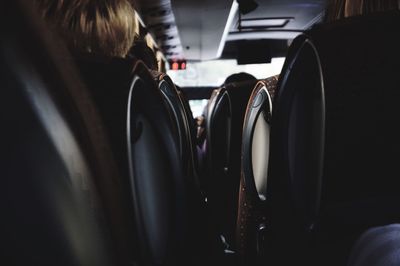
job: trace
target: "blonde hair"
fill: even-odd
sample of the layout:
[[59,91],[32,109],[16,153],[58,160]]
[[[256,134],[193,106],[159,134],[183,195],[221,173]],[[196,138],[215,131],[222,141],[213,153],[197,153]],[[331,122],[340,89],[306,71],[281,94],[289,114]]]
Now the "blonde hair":
[[368,14],[376,12],[380,12],[394,10],[398,10],[400,7],[400,0],[330,0],[328,3],[325,16],[325,21],[332,21],[343,18],[352,16]]
[[35,0],[38,6],[40,11],[51,27],[55,27],[58,32],[64,37],[69,47],[77,52],[89,53],[107,57],[125,57],[133,43],[136,35],[135,31],[137,22],[133,8],[127,0]]

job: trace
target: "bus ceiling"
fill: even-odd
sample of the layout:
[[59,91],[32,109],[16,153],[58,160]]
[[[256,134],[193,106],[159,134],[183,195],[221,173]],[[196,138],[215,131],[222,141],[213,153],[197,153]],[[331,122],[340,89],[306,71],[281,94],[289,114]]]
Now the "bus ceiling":
[[137,6],[146,26],[155,39],[158,45],[168,60],[178,60],[201,61],[222,58],[237,58],[236,52],[241,46],[241,41],[246,40],[250,42],[269,41],[267,48],[272,57],[282,56],[288,45],[293,38],[319,21],[323,18],[326,0],[241,0],[235,1],[227,0],[137,0]]

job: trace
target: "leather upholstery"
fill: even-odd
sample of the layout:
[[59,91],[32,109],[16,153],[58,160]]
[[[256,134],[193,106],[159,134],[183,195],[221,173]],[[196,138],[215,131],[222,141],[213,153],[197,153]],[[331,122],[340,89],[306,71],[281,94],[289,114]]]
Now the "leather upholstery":
[[199,197],[202,189],[198,175],[197,162],[196,158],[197,154],[194,141],[193,129],[191,113],[187,113],[182,97],[172,81],[168,75],[158,72],[152,71],[153,76],[164,98],[169,109],[173,116],[178,135],[180,150],[180,155],[186,176],[191,179],[192,184]]
[[269,142],[270,120],[272,113],[272,104],[269,90],[274,90],[277,80],[275,76],[265,81],[259,81],[256,85],[249,99],[244,120],[243,131],[241,171],[241,177],[239,195],[239,203],[237,219],[237,249],[244,265],[251,264],[257,260],[259,245],[258,241],[259,229],[263,226],[265,217],[264,214],[265,208],[264,203],[266,195],[269,148]]
[[186,96],[185,92],[177,87],[177,89],[178,95],[183,105],[183,106],[188,123],[190,140],[191,140],[192,150],[194,162],[194,167],[197,174],[200,175],[199,162],[197,147],[197,126],[193,116],[193,114],[190,108],[189,102]]
[[[61,204],[60,200],[72,199],[72,205],[57,207],[54,211],[55,226],[51,228],[52,219],[42,216],[48,206],[34,206],[38,213],[30,218],[43,218],[44,227],[33,225],[27,229],[18,227],[18,221],[12,226],[22,231],[16,236],[4,233],[4,240],[20,241],[22,233],[28,235],[36,229],[37,233],[30,238],[25,237],[26,247],[22,247],[16,242],[6,249],[7,257],[26,264],[71,265],[77,264],[90,265],[126,265],[137,262],[149,265],[194,265],[207,259],[192,256],[199,251],[198,245],[203,245],[201,251],[207,254],[201,229],[193,221],[202,214],[198,207],[191,205],[192,190],[189,178],[182,172],[183,166],[179,152],[178,141],[174,121],[161,93],[148,70],[142,64],[120,59],[102,59],[77,56],[74,60],[67,55],[60,54],[56,61],[47,60],[47,50],[53,50],[47,46],[37,54],[35,40],[28,46],[19,46],[22,40],[30,40],[30,35],[24,36],[26,25],[16,23],[22,35],[7,30],[5,36],[18,37],[17,52],[9,54],[15,58],[7,59],[2,67],[5,82],[14,82],[7,72],[8,64],[23,65],[24,61],[16,57],[25,52],[35,60],[32,65],[37,66],[44,84],[50,83],[53,93],[37,91],[34,83],[20,89],[30,95],[38,111],[25,119],[36,121],[35,115],[42,119],[48,131],[36,130],[46,138],[48,134],[53,138],[34,145],[35,150],[41,151],[40,144],[52,151],[37,157],[54,162],[54,173],[44,168],[49,166],[41,162],[25,170],[33,172],[18,172],[17,176],[29,177],[36,174],[48,181],[52,175],[57,176],[56,184],[48,187],[37,184],[43,191],[34,190],[25,196],[48,197],[49,206]],[[60,69],[69,68],[72,61],[78,65],[81,75],[90,91],[80,85],[76,74],[58,81]],[[49,230],[33,249],[31,243],[45,229]],[[4,44],[5,55],[14,43],[6,38]],[[68,117],[58,117],[58,109],[66,108]],[[16,104],[15,108],[21,106],[13,99],[21,96],[10,95],[10,104]],[[35,70],[28,61],[28,71],[21,67],[22,74]],[[47,147],[53,144],[61,145],[56,152]],[[99,190],[98,195],[91,183],[92,169],[94,182]],[[10,193],[4,193],[6,205],[11,200]],[[72,129],[62,127],[64,123],[73,123]],[[69,182],[70,174],[74,188],[63,185]],[[98,167],[86,166],[86,158]],[[4,188],[14,192],[14,183]],[[16,141],[16,151],[24,151]],[[65,234],[57,232],[69,226]],[[29,153],[25,153],[30,161],[34,156]],[[5,224],[16,219],[14,214]],[[68,93],[74,94],[70,104]],[[22,256],[15,256],[19,247]],[[50,243],[46,237],[53,233]],[[17,13],[15,17],[26,23]],[[54,103],[46,97],[58,99]],[[64,188],[68,192],[56,194]],[[11,107],[3,104],[4,111]],[[32,145],[29,137],[25,143]],[[64,83],[69,86],[64,92]],[[60,108],[57,101],[62,101]],[[75,205],[74,196],[78,197]],[[42,253],[49,251],[52,255]],[[40,64],[46,65],[43,70]],[[36,262],[33,255],[38,257]],[[61,177],[61,184],[57,183]]]
[[139,261],[153,265],[179,265],[192,258],[194,250],[189,250],[188,242],[197,235],[191,233],[193,222],[190,213],[190,208],[194,207],[191,200],[193,188],[192,181],[184,170],[187,165],[183,164],[181,136],[186,136],[178,131],[176,119],[181,117],[174,113],[152,75],[142,62],[122,59],[115,59],[108,60],[86,57],[76,59],[80,70],[93,96],[105,122],[105,126],[113,146],[113,151],[118,159],[118,165],[125,176],[121,181],[124,185],[127,200],[132,208],[138,240]]
[[[281,253],[277,252],[275,259],[282,263],[284,254],[291,250],[295,251],[298,261],[302,254],[316,256],[317,264],[338,265],[345,263],[351,246],[360,233],[371,226],[398,221],[400,212],[394,204],[398,197],[396,186],[398,169],[397,164],[400,148],[398,127],[393,126],[399,123],[397,100],[400,92],[398,91],[400,62],[399,40],[396,36],[400,25],[399,11],[346,19],[317,27],[296,39],[293,43],[283,69],[275,101],[272,121],[270,170],[268,190],[271,201],[271,243],[280,243]],[[314,251],[301,249],[306,246],[315,247]]]
[[197,262],[198,245],[203,245],[207,236],[200,227],[201,220],[197,218],[202,216],[203,208],[195,182],[190,154],[190,143],[185,142],[187,138],[187,122],[175,90],[162,76],[157,75],[157,79],[161,77],[162,82],[155,81],[153,76],[141,61],[135,62],[130,60],[118,59],[107,60],[80,56],[77,60],[83,77],[88,85],[105,122],[105,126],[113,146],[113,152],[117,155],[119,167],[124,174],[123,184],[131,206],[135,221],[135,230],[138,235],[138,248],[140,261],[153,265],[180,265],[188,261]]
[[[326,101],[326,134],[324,164],[321,198],[321,231],[331,233],[322,237],[329,251],[337,246],[343,248],[342,257],[336,256],[345,261],[351,246],[360,233],[372,226],[377,226],[400,221],[400,209],[396,203],[400,197],[397,187],[398,165],[397,159],[400,155],[399,127],[395,125],[399,124],[399,106],[396,99],[400,96],[398,86],[400,79],[398,73],[400,69],[400,39],[396,36],[400,25],[400,11],[350,18],[349,19],[317,29],[312,33],[312,37],[319,50],[323,70]],[[326,241],[329,237],[336,241]],[[332,50],[338,51],[333,55]]]
[[221,211],[221,216],[224,221],[224,229],[223,233],[227,241],[230,245],[231,249],[236,249],[235,232],[238,204],[238,195],[240,179],[241,163],[242,136],[243,126],[247,103],[253,89],[258,80],[247,80],[249,81],[235,82],[224,85],[229,95],[231,103],[231,108],[232,114],[230,134],[230,156],[228,164],[228,173],[227,173],[229,180],[223,187],[224,191],[223,197],[220,199],[225,207]]
[[221,199],[225,198],[225,191],[224,186],[230,182],[228,175],[228,167],[230,151],[229,149],[230,145],[231,123],[231,104],[229,96],[226,90],[222,88],[214,91],[209,101],[206,113],[206,151],[205,155],[206,165],[205,188],[207,199],[207,203],[210,208],[215,225],[220,234],[222,234],[223,226],[222,216],[220,211],[226,208]]
[[[130,175],[134,203],[137,217],[138,229],[142,245],[142,253],[146,261],[159,265],[179,264],[183,257],[190,255],[185,246],[189,232],[188,213],[189,206],[187,200],[186,182],[179,153],[179,142],[174,120],[165,103],[161,93],[149,72],[142,64],[138,64],[134,71],[135,75],[129,93],[127,101],[127,134]],[[185,255],[178,254],[185,251]]]
[[[208,203],[211,209],[220,234],[224,237],[224,241],[227,246],[227,249],[236,250],[236,239],[235,235],[238,204],[238,194],[240,178],[241,153],[242,133],[243,123],[248,99],[257,80],[252,80],[227,84],[222,88],[214,91],[210,99],[206,113],[206,130],[207,134],[206,149],[207,170],[206,175]],[[219,100],[223,103],[224,96],[226,98],[225,102],[216,112],[214,109]],[[214,111],[216,117],[212,117]],[[218,153],[214,155],[216,148]]]
[[[113,181],[118,176],[113,157],[108,155],[109,146],[102,131],[98,130],[101,123],[92,101],[86,89],[79,80],[78,76],[70,62],[62,62],[63,55],[68,54],[65,49],[45,28],[35,14],[31,14],[34,7],[25,1],[4,2],[0,11],[0,30],[2,37],[0,41],[0,78],[2,94],[0,108],[0,122],[3,126],[0,135],[1,149],[0,162],[2,173],[2,183],[0,195],[0,205],[2,210],[1,229],[1,265],[122,265],[133,260],[132,254],[125,253],[130,247],[125,238],[131,236],[129,230],[125,231],[126,236],[118,236],[118,230],[113,229],[114,224],[126,230],[123,212],[118,197],[113,201],[103,202],[108,199],[103,189],[105,180]],[[109,194],[118,195],[118,187],[111,182],[108,187]]]

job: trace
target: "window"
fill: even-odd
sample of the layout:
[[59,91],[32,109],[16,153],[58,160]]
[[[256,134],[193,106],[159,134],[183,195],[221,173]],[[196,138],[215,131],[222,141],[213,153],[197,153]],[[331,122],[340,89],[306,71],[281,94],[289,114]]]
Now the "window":
[[260,64],[238,65],[236,60],[215,60],[200,62],[188,62],[186,70],[176,70],[178,71],[168,70],[167,73],[177,85],[182,87],[191,86],[220,86],[229,75],[240,72],[246,72],[252,74],[258,79],[266,78],[280,73],[284,62],[284,58],[273,58],[270,64]]
[[202,113],[204,109],[208,102],[208,100],[206,99],[203,99],[199,100],[189,100],[189,104],[192,111],[193,115],[194,118],[200,116]]

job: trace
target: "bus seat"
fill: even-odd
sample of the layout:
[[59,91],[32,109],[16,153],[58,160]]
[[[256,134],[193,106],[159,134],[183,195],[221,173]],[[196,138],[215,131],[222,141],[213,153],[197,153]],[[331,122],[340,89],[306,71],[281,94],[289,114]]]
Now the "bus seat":
[[[258,242],[258,235],[262,233],[262,229],[265,217],[263,211],[266,194],[270,140],[270,121],[272,113],[272,102],[268,88],[271,85],[265,81],[259,81],[256,85],[247,104],[246,115],[244,119],[241,164],[241,176],[239,194],[239,205],[237,215],[236,235],[237,241],[237,249],[242,261],[243,265],[253,264],[257,259],[257,246],[263,244]],[[277,78],[273,78],[275,83]]]
[[173,264],[180,265],[186,260],[190,259],[191,252],[187,246],[190,228],[189,221],[189,207],[187,185],[187,180],[184,174],[180,155],[178,134],[173,118],[153,77],[143,64],[139,63],[135,67],[134,76],[127,100],[127,142],[131,183],[133,198],[141,242],[143,243],[142,254],[145,260],[155,265],[169,265]]
[[197,147],[197,126],[193,116],[193,114],[190,107],[189,102],[186,96],[185,92],[178,87],[176,86],[179,98],[180,98],[183,105],[183,106],[188,123],[190,136],[192,147],[193,157],[194,155],[195,170],[198,175],[200,175],[199,170],[200,172],[199,165],[199,161]]
[[196,156],[197,158],[197,152],[195,148],[194,138],[190,118],[190,114],[188,114],[178,90],[168,75],[160,72],[152,71],[153,76],[163,96],[170,111],[173,115],[178,134],[180,151],[180,155],[185,174],[189,180],[188,181],[192,184],[193,193],[197,193],[200,198],[202,191],[202,187],[198,176]]
[[[298,259],[303,255],[307,257],[308,252],[315,252],[326,265],[344,265],[352,245],[361,232],[370,227],[400,221],[399,192],[396,185],[398,173],[397,160],[400,156],[400,131],[396,125],[400,122],[398,106],[400,77],[397,73],[400,69],[400,41],[397,34],[400,24],[400,15],[398,11],[350,18],[316,27],[294,40],[283,69],[274,103],[272,120],[269,182],[267,196],[270,200],[271,242],[281,243],[280,249],[283,253],[275,253],[280,260],[287,250],[294,250],[298,256],[291,256]],[[307,246],[315,246],[315,251],[301,249]],[[332,258],[328,263],[326,257]]]
[[[208,235],[202,234],[201,220],[204,202],[200,198],[192,165],[190,143],[187,143],[187,122],[176,93],[164,75],[155,77],[141,61],[134,61],[126,59],[116,59],[106,60],[79,55],[77,61],[80,71],[85,80],[105,122],[105,126],[113,146],[113,151],[118,159],[118,166],[126,177],[122,181],[128,193],[139,241],[138,249],[140,254],[140,260],[153,265],[180,265],[189,261],[197,261],[200,247],[207,239]],[[203,245],[203,251],[207,250]]]
[[0,30],[2,37],[0,41],[0,76],[1,88],[0,121],[2,128],[0,134],[1,148],[0,163],[2,171],[2,182],[0,194],[0,203],[2,211],[1,226],[1,264],[8,265],[124,265],[133,259],[126,251],[132,248],[126,240],[130,235],[129,230],[125,230],[126,236],[118,236],[112,225],[117,225],[122,229],[126,229],[119,199],[105,203],[108,198],[104,190],[104,183],[107,179],[109,195],[114,193],[118,196],[118,190],[112,181],[118,174],[113,163],[114,158],[107,153],[109,146],[102,131],[98,129],[99,118],[85,87],[81,83],[73,65],[67,62],[62,62],[61,57],[68,52],[47,30],[39,18],[33,13],[34,7],[27,1],[11,1],[2,3],[0,14]]
[[[220,175],[224,179],[212,184],[212,190],[217,194],[216,198],[219,202],[214,205],[211,200],[211,206],[217,214],[218,224],[221,235],[224,237],[224,242],[228,250],[232,251],[236,251],[236,239],[235,235],[238,204],[238,194],[240,179],[241,151],[243,123],[248,100],[257,80],[248,80],[250,81],[234,82],[224,85],[223,90],[225,90],[229,98],[231,112],[228,128],[223,128],[226,124],[217,129],[213,128],[214,132],[221,129],[229,131],[229,140],[226,134],[225,140],[229,143],[222,142],[218,145],[227,145],[224,149],[228,148],[229,153],[227,158],[219,156],[217,160],[226,159],[225,174],[220,170]],[[215,91],[211,98],[209,107],[217,96]],[[218,141],[222,141],[223,135],[220,135]],[[221,164],[221,160],[215,163]],[[227,119],[226,114],[223,119]],[[214,122],[216,126],[218,122]],[[216,134],[212,132],[210,134]],[[211,140],[213,140],[211,135]],[[219,134],[225,133],[216,133]]]
[[225,207],[224,212],[224,235],[227,241],[230,245],[232,249],[236,249],[235,236],[235,231],[238,203],[238,195],[240,179],[241,154],[242,138],[243,124],[248,100],[254,87],[257,82],[257,79],[244,81],[227,83],[224,86],[229,95],[231,103],[231,110],[232,114],[230,134],[230,156],[228,164],[228,173],[229,181],[225,185],[225,190],[227,194],[223,197]]
[[225,209],[226,207],[223,202],[226,192],[225,187],[230,181],[228,175],[228,167],[230,152],[230,146],[231,122],[232,118],[231,114],[231,102],[228,93],[224,88],[220,88],[213,91],[212,95],[210,99],[205,113],[206,119],[206,145],[205,149],[206,171],[206,176],[204,177],[205,189],[207,200],[207,204],[211,211],[213,219],[216,219],[213,222],[220,234],[222,234],[224,217],[221,211]]

